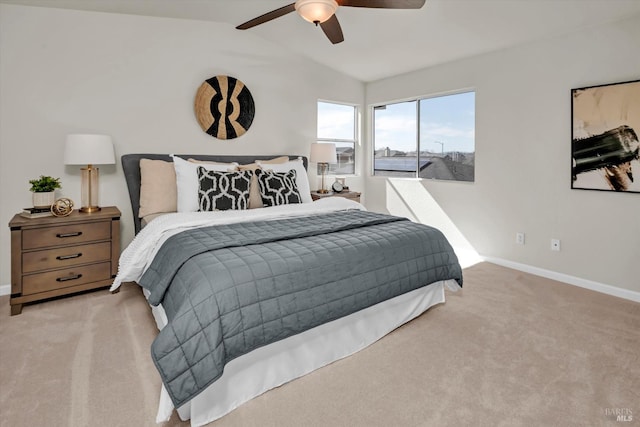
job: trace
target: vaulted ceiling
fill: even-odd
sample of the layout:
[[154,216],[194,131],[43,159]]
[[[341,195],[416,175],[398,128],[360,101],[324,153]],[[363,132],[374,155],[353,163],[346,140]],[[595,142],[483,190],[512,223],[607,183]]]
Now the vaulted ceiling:
[[[614,22],[640,14],[640,0],[428,0],[421,10],[393,10],[340,7],[336,13],[343,30],[345,41],[334,46],[330,43],[320,29],[292,13],[248,30],[257,36],[268,40],[362,81],[367,82],[544,38],[556,36],[607,23]],[[151,16],[210,21],[224,23],[233,27],[257,16],[290,3],[294,0],[0,0],[5,3]]]

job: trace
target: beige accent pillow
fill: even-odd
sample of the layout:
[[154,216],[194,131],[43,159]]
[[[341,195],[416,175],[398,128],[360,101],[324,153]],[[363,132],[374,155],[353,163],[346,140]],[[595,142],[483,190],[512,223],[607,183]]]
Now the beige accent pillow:
[[237,169],[237,163],[234,162],[230,163],[211,161],[205,161],[197,160],[189,157],[188,162],[199,164],[205,164],[214,165],[227,166],[229,172],[236,171]]
[[177,212],[177,195],[176,176],[173,163],[161,160],[140,159],[140,165],[141,179],[140,194],[139,217],[142,218],[152,214]]
[[285,163],[290,160],[288,156],[281,156],[279,157],[268,160],[260,160],[261,163],[272,164],[280,164]]
[[[251,179],[250,188],[249,203],[248,205],[249,209],[260,208],[264,207],[259,190],[259,186],[256,175],[254,174]],[[283,156],[272,159],[261,161],[262,163],[269,164],[280,164],[285,163],[290,160],[288,156]],[[238,168],[241,171],[249,170],[254,171],[261,167],[255,163],[244,165],[239,165]]]

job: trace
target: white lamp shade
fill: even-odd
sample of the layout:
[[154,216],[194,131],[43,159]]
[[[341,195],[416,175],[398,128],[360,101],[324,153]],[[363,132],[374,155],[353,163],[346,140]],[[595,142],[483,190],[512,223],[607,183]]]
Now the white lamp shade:
[[337,2],[334,0],[298,0],[295,4],[295,8],[299,15],[309,22],[314,23],[323,23],[333,16],[338,6]]
[[316,163],[337,163],[337,159],[336,146],[334,143],[311,143],[310,161]]
[[115,164],[115,159],[114,148],[111,137],[107,135],[83,134],[72,134],[67,136],[65,147],[64,159],[64,163],[68,165],[86,165],[109,164]]

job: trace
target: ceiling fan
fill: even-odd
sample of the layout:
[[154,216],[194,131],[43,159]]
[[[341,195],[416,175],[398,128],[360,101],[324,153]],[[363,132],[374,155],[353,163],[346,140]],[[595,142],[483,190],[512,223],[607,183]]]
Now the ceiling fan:
[[343,6],[367,8],[408,9],[419,9],[424,5],[426,0],[299,0],[288,5],[262,15],[246,22],[235,28],[242,30],[248,29],[285,15],[291,12],[295,11],[307,21],[320,26],[327,37],[334,44],[344,41],[344,38],[341,27],[335,14],[338,6]]

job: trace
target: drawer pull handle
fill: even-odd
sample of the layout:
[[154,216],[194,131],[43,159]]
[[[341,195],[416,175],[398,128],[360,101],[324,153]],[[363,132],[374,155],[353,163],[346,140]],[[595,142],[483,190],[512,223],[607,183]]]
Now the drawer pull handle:
[[82,277],[82,274],[75,274],[75,275],[59,278],[56,279],[56,281],[61,282],[69,281],[78,279]]
[[60,238],[75,237],[82,235],[82,232],[74,232],[70,233],[62,233],[56,234],[56,237]]
[[66,260],[71,259],[78,258],[82,256],[82,253],[78,253],[76,254],[60,256],[57,256],[56,259],[59,260]]

